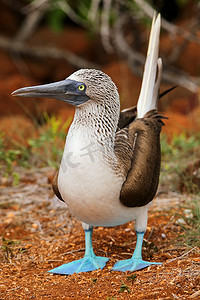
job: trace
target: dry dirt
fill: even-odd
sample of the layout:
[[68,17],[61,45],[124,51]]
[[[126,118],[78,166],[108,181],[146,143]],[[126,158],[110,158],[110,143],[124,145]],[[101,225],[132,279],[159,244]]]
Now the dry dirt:
[[64,204],[54,198],[48,180],[51,176],[52,170],[47,168],[39,170],[32,170],[21,173],[21,180],[18,186],[12,186],[8,180],[4,178],[1,182],[0,189],[1,194],[0,209],[0,232],[1,236],[0,265],[0,299],[117,299],[200,299],[199,283],[200,275],[199,268],[200,264],[199,249],[195,248],[189,249],[178,244],[177,238],[181,232],[181,228],[177,221],[180,210],[180,203],[183,199],[182,195],[168,194],[157,196],[149,213],[148,227],[145,236],[145,244],[143,248],[143,257],[147,260],[162,262],[162,266],[152,266],[134,273],[128,273],[114,272],[110,270],[117,260],[130,258],[135,247],[136,239],[133,222],[114,228],[95,228],[93,236],[94,251],[98,255],[111,257],[104,269],[87,273],[81,273],[67,276],[53,275],[46,272],[59,265],[82,257],[84,252],[84,234],[80,223],[73,218]]

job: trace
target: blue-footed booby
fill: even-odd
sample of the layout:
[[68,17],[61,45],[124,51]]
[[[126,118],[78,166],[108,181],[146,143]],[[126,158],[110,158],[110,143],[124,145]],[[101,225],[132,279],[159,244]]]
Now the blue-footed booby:
[[92,69],[80,69],[64,80],[50,84],[22,88],[13,92],[14,96],[54,98],[75,105],[75,115],[67,136],[61,166],[53,181],[53,189],[58,198],[66,202],[73,215],[82,222],[85,233],[85,254],[83,258],[60,266],[48,272],[59,274],[70,274],[95,270],[104,267],[109,258],[94,255],[92,244],[92,236],[93,226],[117,226],[135,220],[135,227],[137,235],[137,242],[132,258],[116,262],[112,270],[121,271],[135,271],[157,263],[142,260],[142,244],[147,225],[147,215],[148,209],[157,189],[159,178],[161,157],[160,152],[160,134],[164,117],[157,112],[157,105],[162,69],[162,60],[158,56],[161,19],[159,14],[158,17],[153,19],[141,90],[137,106],[124,110],[120,112],[120,103],[119,96],[116,86],[109,76],[101,71]]

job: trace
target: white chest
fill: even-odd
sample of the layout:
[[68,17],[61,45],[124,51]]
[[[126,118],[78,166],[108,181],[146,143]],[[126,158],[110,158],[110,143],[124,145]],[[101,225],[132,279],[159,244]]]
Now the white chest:
[[87,132],[76,131],[75,136],[71,131],[68,135],[59,173],[58,182],[59,191],[64,199],[73,215],[74,215],[81,221],[90,225],[109,226],[113,226],[122,224],[137,218],[138,210],[137,208],[128,208],[122,205],[119,200],[120,191],[125,178],[116,173],[109,163],[106,161],[102,152],[98,147],[95,141],[93,142],[88,137]]

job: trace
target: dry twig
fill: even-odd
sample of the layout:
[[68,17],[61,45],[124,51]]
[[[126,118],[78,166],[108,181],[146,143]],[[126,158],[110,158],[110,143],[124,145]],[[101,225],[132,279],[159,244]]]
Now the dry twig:
[[50,58],[57,59],[62,59],[75,66],[81,68],[99,68],[99,66],[80,57],[66,50],[65,51],[52,47],[36,46],[28,45],[22,42],[14,42],[10,39],[6,37],[0,36],[0,48],[15,53],[20,53],[20,54],[39,58],[40,59],[46,59]]
[[170,260],[165,263],[170,263],[176,260],[181,259],[190,253],[195,250],[195,252],[197,247],[196,246],[194,247],[182,255],[173,259]]
[[[174,38],[175,35],[179,35],[181,36],[185,39],[189,41],[192,41],[196,43],[200,44],[200,42],[199,38],[198,38],[190,32],[184,30],[162,18],[162,28],[169,32]],[[154,14],[154,8],[149,5],[146,1],[142,0],[134,0],[135,2],[144,13],[152,19]]]
[[[125,38],[123,31],[123,29],[127,20],[127,16],[125,15],[119,18],[115,25],[113,29],[113,39],[116,50],[120,56],[124,57],[128,62],[128,64],[134,73],[136,73],[142,76],[143,70],[143,66],[145,62],[145,58],[143,54],[132,49],[129,45]],[[198,91],[198,87],[200,82],[200,78],[195,78],[180,70],[170,66],[166,66],[163,71],[163,75],[162,76],[164,81],[173,84],[186,88],[190,91],[194,93]]]
[[110,42],[110,31],[109,20],[110,12],[111,8],[112,0],[108,0],[103,2],[103,11],[101,17],[101,35],[102,43],[107,52],[110,53],[114,50],[113,49]]

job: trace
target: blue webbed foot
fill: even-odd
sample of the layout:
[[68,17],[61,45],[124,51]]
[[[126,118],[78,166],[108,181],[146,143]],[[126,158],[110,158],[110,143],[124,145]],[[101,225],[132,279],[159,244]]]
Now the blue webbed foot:
[[133,254],[132,258],[116,262],[114,266],[111,270],[116,271],[124,271],[122,272],[129,271],[136,271],[147,267],[151,265],[159,265],[163,263],[152,262],[144,261],[142,258],[142,246],[144,234],[144,232],[137,232],[137,241],[135,250]]
[[83,258],[60,266],[49,271],[48,272],[56,274],[60,274],[67,275],[75,273],[86,272],[101,269],[106,265],[106,262],[110,259],[106,257],[95,256],[92,245],[92,235],[93,229],[92,227],[86,230],[85,231],[85,254]]
[[122,272],[129,271],[135,271],[140,270],[147,267],[151,265],[159,265],[163,263],[151,262],[145,261],[141,259],[137,258],[132,258],[130,259],[122,260],[115,263],[114,267],[111,269],[114,271],[124,271]]
[[99,269],[103,269],[103,268],[106,264],[106,263],[109,259],[110,258],[97,256],[96,255],[94,256],[84,257],[84,258],[65,264],[62,265],[47,272],[49,272],[50,273],[67,275],[75,273],[86,272],[95,270]]

